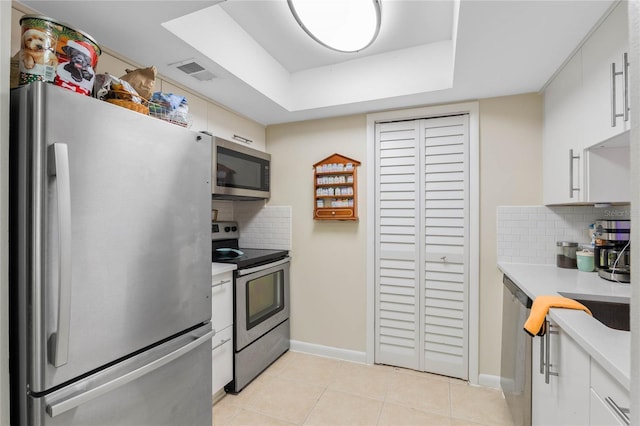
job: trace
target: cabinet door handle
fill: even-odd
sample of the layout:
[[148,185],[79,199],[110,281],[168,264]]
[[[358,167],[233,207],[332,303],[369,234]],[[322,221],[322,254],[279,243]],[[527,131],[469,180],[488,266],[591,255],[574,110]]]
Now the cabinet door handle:
[[627,408],[623,408],[617,405],[617,404],[611,397],[607,396],[605,399],[606,402],[616,414],[623,422],[627,426],[631,425],[629,416],[630,410]]
[[630,109],[629,104],[629,80],[628,69],[629,67],[628,54],[626,51],[623,55],[623,85],[624,83],[623,90],[624,102],[623,109],[624,107],[623,114],[624,120],[625,122],[629,121],[629,113]]
[[550,370],[552,366],[550,358],[550,335],[559,333],[556,331],[552,331],[550,322],[547,319],[545,322],[546,326],[545,341],[546,339],[545,346],[545,383],[548,384],[550,383],[550,376],[558,376],[558,372],[551,372]]
[[616,122],[618,117],[622,117],[624,115],[616,112],[616,107],[617,100],[616,87],[616,80],[617,76],[624,74],[622,71],[616,71],[616,66],[615,62],[611,62],[611,67],[610,79],[611,87],[611,127],[616,127]]
[[[545,343],[546,337],[541,337],[540,340],[540,367],[539,365],[540,370],[540,374],[545,374],[545,353],[546,355],[545,348]],[[546,323],[545,326],[546,328]]]
[[219,287],[227,283],[229,283],[232,281],[230,280],[222,280],[218,283],[214,284],[213,283],[211,287],[212,289],[218,287]]
[[574,178],[573,180],[574,172],[574,160],[580,160],[580,155],[574,155],[574,150],[570,148],[569,153],[569,198],[573,198],[574,191],[580,191],[580,187],[574,187]]
[[228,339],[221,340],[221,342],[213,347],[212,350],[212,351],[216,351],[215,350],[231,340],[231,338],[226,338]]
[[[622,71],[616,71],[616,66],[615,62],[611,63],[611,127],[616,127],[617,117],[623,117],[623,121],[629,121],[629,84],[628,69],[629,65],[628,58],[626,51],[623,55]],[[616,103],[617,105],[616,78],[621,75],[623,79],[623,112],[618,114]]]

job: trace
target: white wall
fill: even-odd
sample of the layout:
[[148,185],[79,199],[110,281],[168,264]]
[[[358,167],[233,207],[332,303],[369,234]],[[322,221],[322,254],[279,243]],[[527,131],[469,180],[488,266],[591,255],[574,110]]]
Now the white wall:
[[[271,204],[292,206],[294,259],[292,265],[292,340],[366,353],[366,205],[366,152],[366,116],[351,116],[271,126],[267,127],[267,149],[272,155],[274,176]],[[499,205],[519,204],[524,205],[539,204],[542,198],[541,179],[542,101],[538,94],[521,95],[481,100],[480,105],[480,350],[479,371],[481,375],[498,376],[500,369],[499,349],[500,345],[501,310],[502,286],[496,263],[496,210]],[[359,222],[322,222],[313,220],[313,164],[336,152],[363,162],[359,172]]]
[[512,96],[480,100],[480,293],[480,302],[479,371],[481,375],[498,376],[500,371],[502,284],[501,276],[496,266],[497,261],[496,228],[496,208],[502,205],[533,205],[542,203],[542,96],[535,94]]
[[[368,165],[364,161],[366,154],[366,117],[362,115],[352,116],[271,126],[267,128],[267,151],[272,155],[272,195],[269,205],[291,205],[293,227],[291,275],[291,340],[364,353],[366,346],[366,184],[366,170]],[[359,221],[313,221],[314,197],[313,164],[335,153],[363,162],[358,171],[359,197]]]

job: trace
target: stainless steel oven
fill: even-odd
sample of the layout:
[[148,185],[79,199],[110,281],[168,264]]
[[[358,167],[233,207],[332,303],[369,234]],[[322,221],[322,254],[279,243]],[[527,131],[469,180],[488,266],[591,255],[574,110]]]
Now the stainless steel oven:
[[283,259],[256,267],[236,270],[235,287],[234,324],[235,338],[234,359],[234,381],[228,390],[238,392],[289,349],[290,332],[289,323],[289,271],[290,259],[288,256]]
[[289,256],[279,261],[256,267],[238,270],[235,285],[236,296],[235,300],[236,346],[237,350],[241,350],[289,318]]
[[290,339],[289,315],[290,311],[290,291],[289,272],[290,260],[287,250],[242,248],[238,246],[239,229],[236,222],[213,222],[212,227],[212,258],[213,262],[235,263],[238,268],[234,273],[234,380],[225,387],[226,391],[236,393],[240,391],[271,364],[289,349]]

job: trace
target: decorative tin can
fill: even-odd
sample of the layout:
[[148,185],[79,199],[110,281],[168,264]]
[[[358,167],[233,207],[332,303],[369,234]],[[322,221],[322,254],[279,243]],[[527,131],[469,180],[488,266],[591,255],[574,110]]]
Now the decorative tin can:
[[21,28],[21,48],[19,54],[19,84],[22,85],[37,81],[43,81],[52,82],[56,75],[56,70],[58,63],[58,59],[56,53],[56,48],[58,41],[58,32],[59,26],[52,20],[46,17],[31,15],[26,15],[20,20]]
[[81,31],[73,29],[65,25],[60,25],[56,52],[59,64],[56,69],[56,73],[54,84],[86,95],[91,95],[95,78],[95,71],[98,61],[98,57],[101,53],[101,49],[92,37]]
[[57,85],[85,95],[91,95],[95,76],[95,70],[101,50],[93,38],[85,33],[53,20],[47,17],[34,15],[24,15],[20,21],[22,28],[22,42],[20,54],[20,77],[19,84],[27,84],[34,81],[41,81],[52,82]]

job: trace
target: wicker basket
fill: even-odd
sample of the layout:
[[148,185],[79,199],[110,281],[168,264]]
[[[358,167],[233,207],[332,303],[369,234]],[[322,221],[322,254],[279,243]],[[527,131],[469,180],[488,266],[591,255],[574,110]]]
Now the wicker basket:
[[[132,110],[145,115],[149,115],[149,109],[147,100],[139,96],[135,96],[128,92],[120,90],[110,90],[108,94],[108,99],[104,99],[108,102],[131,110]],[[133,97],[138,98],[141,102],[136,102],[132,100]]]

